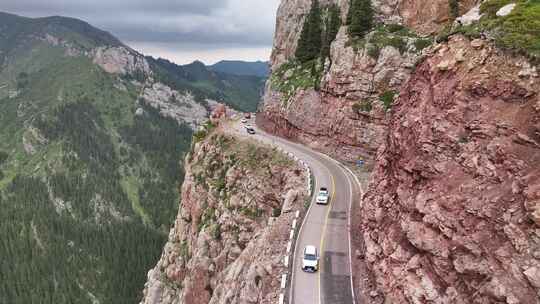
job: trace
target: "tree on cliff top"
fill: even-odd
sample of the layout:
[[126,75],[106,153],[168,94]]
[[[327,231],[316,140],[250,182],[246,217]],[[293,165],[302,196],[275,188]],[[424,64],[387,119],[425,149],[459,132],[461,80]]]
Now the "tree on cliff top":
[[449,0],[449,6],[450,16],[452,19],[456,19],[460,15],[459,6],[459,0]]
[[303,63],[314,59],[318,57],[321,51],[322,39],[321,17],[321,13],[318,0],[313,0],[310,12],[305,21],[303,27],[296,52],[296,57],[299,61]]
[[373,25],[373,16],[374,14],[371,2],[371,0],[351,0],[348,14],[347,18],[347,22],[349,26],[349,32],[350,36],[355,37],[363,37],[366,33],[370,31]]
[[338,33],[342,21],[341,20],[339,7],[337,5],[333,5],[328,8],[328,13],[325,22],[325,27],[322,44],[321,51],[321,57],[324,59],[330,56],[330,46],[332,42],[336,37]]

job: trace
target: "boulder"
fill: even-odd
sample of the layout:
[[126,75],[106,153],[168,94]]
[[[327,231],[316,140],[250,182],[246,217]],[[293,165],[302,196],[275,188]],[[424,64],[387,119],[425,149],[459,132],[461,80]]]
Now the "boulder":
[[511,3],[502,7],[496,12],[496,16],[503,17],[508,15],[512,12],[516,5],[516,3]]

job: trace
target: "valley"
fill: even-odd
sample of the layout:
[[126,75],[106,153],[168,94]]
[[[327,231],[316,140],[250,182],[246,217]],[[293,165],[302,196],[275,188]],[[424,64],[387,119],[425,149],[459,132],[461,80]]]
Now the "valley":
[[[403,303],[540,304],[540,78],[538,71],[540,48],[540,3],[535,0],[434,0],[279,0],[269,62],[222,59],[210,65],[200,61],[179,65],[168,59],[139,53],[112,35],[78,19],[62,17],[28,18],[0,12],[0,242],[0,303],[280,304]],[[213,38],[211,46],[225,55],[226,39],[235,39],[240,54],[261,44],[262,3],[237,6],[228,0],[219,5],[200,1],[204,7],[182,3],[191,13],[175,24],[164,11],[158,15],[160,30],[152,32],[156,45],[168,45],[185,55],[203,40]],[[184,37],[186,41],[163,44],[163,38]],[[250,19],[247,27],[238,20]],[[213,19],[222,20],[212,29]]]

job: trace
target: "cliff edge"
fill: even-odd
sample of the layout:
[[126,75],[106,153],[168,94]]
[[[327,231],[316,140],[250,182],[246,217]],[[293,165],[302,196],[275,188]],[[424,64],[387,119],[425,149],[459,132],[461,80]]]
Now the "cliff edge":
[[197,142],[185,162],[186,174],[181,190],[181,205],[175,224],[171,230],[161,258],[156,267],[149,272],[142,304],[184,303],[188,304],[209,303],[276,303],[280,286],[280,275],[283,265],[282,261],[289,236],[290,224],[293,220],[295,211],[303,209],[306,198],[305,187],[307,180],[304,169],[285,155],[274,149],[251,140],[235,137],[218,128],[204,138],[194,137]]

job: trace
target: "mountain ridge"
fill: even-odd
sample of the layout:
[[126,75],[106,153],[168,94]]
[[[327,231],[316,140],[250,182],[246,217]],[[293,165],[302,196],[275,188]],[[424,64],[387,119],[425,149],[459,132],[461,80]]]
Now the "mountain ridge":
[[208,67],[212,70],[232,74],[246,76],[256,76],[260,77],[267,78],[270,72],[269,63],[268,61],[255,61],[253,62],[237,60],[222,60]]
[[[156,262],[178,209],[178,184],[184,180],[181,161],[190,149],[193,132],[207,121],[213,103],[208,98],[231,102],[245,89],[238,86],[252,84],[232,81],[225,88],[227,78],[201,84],[186,79],[183,87],[163,84],[158,77],[181,78],[171,72],[160,70],[142,55],[122,43],[111,35],[77,19],[58,17],[33,19],[7,14],[0,18],[0,160],[0,254],[3,258],[0,273],[0,302],[17,304],[34,303],[76,304],[103,303],[137,303],[141,298],[146,273]],[[254,98],[239,107],[257,106]],[[199,89],[198,99],[191,91]]]

